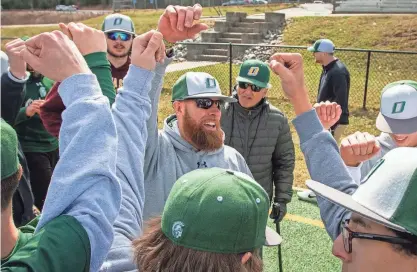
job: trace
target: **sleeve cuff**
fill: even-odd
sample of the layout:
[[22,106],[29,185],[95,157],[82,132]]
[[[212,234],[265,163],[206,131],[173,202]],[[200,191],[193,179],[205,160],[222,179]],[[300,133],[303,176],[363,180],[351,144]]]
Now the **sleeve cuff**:
[[[121,88],[128,90],[135,90],[139,89],[144,91],[144,94],[148,95],[149,89],[145,88],[144,87],[148,85],[150,86],[153,78],[155,74],[153,71],[150,71],[136,66],[132,64],[131,64],[129,68],[128,72],[125,78],[124,77],[123,87]],[[140,86],[142,88],[137,88]]]
[[363,164],[362,161],[358,166],[354,167],[350,166],[347,166],[347,168],[351,176],[354,180],[357,185],[359,186],[361,183],[361,168]]
[[17,83],[27,83],[25,82],[29,79],[30,73],[26,72],[26,77],[22,79],[19,79],[14,76],[11,72],[9,66],[8,71],[8,75],[11,80]]
[[173,58],[170,58],[166,57],[163,64],[158,63],[156,64],[155,73],[159,75],[164,75],[167,67],[173,60]]

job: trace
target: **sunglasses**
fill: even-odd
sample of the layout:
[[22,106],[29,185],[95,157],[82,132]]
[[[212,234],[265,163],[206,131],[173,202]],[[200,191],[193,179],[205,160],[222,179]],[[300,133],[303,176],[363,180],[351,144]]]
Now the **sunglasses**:
[[107,32],[107,37],[111,40],[116,41],[119,37],[121,41],[129,41],[131,39],[132,35],[127,33],[121,32],[109,32],[108,34]]
[[194,99],[198,108],[205,109],[209,109],[214,105],[212,104],[216,104],[216,106],[219,110],[222,105],[223,105],[223,101],[219,100],[213,100],[209,98],[196,98],[198,99]]
[[249,83],[243,82],[238,82],[238,86],[243,89],[247,89],[250,85],[252,91],[254,92],[258,92],[262,90],[263,88]]

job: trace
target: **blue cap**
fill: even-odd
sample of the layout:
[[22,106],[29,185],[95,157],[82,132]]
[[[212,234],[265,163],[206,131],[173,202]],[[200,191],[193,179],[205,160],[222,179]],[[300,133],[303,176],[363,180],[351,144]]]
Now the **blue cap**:
[[330,53],[334,53],[335,47],[332,41],[328,39],[318,39],[313,45],[309,47],[308,48],[307,50],[311,52],[321,52]]

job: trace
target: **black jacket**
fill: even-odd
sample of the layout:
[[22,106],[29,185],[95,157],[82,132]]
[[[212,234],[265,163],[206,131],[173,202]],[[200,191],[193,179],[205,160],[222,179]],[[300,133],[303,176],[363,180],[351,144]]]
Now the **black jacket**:
[[340,60],[336,59],[330,63],[326,66],[323,66],[323,70],[321,75],[319,87],[318,92],[317,102],[327,101],[334,102],[338,103],[342,109],[342,114],[339,120],[338,124],[349,124],[348,116],[349,117],[348,103],[350,84],[350,76],[349,72],[344,64]]
[[[24,225],[34,218],[33,209],[34,200],[30,184],[30,176],[26,161],[21,147],[19,142],[18,149],[18,153],[19,161],[23,169],[23,174],[12,200],[13,214],[13,218],[14,222],[17,227]],[[18,83],[10,79],[8,73],[4,73],[1,77],[1,117],[13,127],[18,111],[19,112],[24,96],[24,83]]]
[[249,110],[241,107],[239,103],[227,103],[222,109],[221,126],[225,133],[225,144],[234,148],[242,154],[246,161],[255,179],[267,192],[272,200],[272,195],[275,195],[275,200],[282,203],[287,203],[291,201],[293,180],[293,174],[295,162],[294,147],[288,121],[283,113],[263,99],[258,105]]

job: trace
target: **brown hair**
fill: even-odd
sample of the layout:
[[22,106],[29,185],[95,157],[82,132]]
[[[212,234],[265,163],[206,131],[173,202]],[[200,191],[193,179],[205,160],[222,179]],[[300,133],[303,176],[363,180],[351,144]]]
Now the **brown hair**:
[[168,272],[214,272],[218,271],[227,272],[258,272],[262,271],[263,265],[261,260],[257,251],[252,252],[252,257],[244,264],[241,263],[242,254],[227,254],[208,252],[196,250],[177,245],[171,242],[163,233],[161,227],[161,216],[148,221],[144,234],[133,242],[134,254],[134,258],[139,271],[148,272],[157,272],[161,271]]
[[18,171],[14,174],[9,177],[6,178],[1,180],[1,209],[2,213],[4,211],[10,206],[12,198],[14,194],[17,189],[22,173],[22,167],[19,165]]

